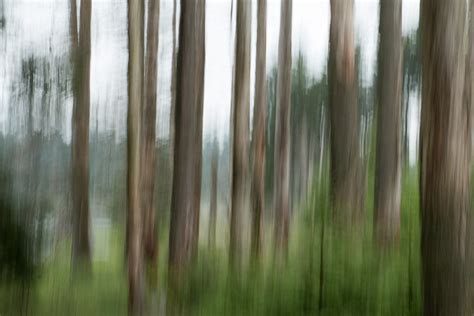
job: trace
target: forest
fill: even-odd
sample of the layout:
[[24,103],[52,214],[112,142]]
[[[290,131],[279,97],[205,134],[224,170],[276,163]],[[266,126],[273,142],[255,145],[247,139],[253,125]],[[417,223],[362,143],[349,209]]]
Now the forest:
[[474,129],[474,0],[0,0],[0,315],[474,315],[474,239],[471,183]]

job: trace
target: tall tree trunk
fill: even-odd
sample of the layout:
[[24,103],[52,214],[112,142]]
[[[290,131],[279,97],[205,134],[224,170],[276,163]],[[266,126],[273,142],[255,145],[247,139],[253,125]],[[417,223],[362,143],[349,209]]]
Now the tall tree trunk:
[[129,78],[128,87],[127,149],[128,170],[127,171],[127,202],[128,212],[127,217],[128,235],[127,233],[128,249],[129,305],[129,314],[140,314],[143,309],[143,296],[144,292],[143,283],[143,233],[140,190],[141,120],[141,115],[143,107],[143,74],[144,66],[143,62],[144,50],[144,0],[128,0],[128,39],[129,55],[128,74]]
[[256,259],[261,256],[264,237],[264,221],[265,199],[264,191],[265,175],[265,152],[266,102],[266,25],[267,21],[266,16],[267,5],[266,0],[259,0],[257,12],[257,42],[256,65],[255,94],[254,105],[253,128],[253,160],[252,193],[252,219],[251,244],[252,256]]
[[214,251],[216,244],[216,229],[217,207],[217,194],[218,168],[219,150],[217,138],[214,141],[211,162],[211,185],[210,204],[209,227],[209,248]]
[[292,0],[281,1],[280,29],[278,65],[277,92],[276,125],[275,126],[275,169],[274,173],[275,177],[274,199],[275,215],[275,246],[277,255],[282,256],[287,254],[288,243],[290,212],[290,127],[291,101],[291,62],[292,54],[291,50],[292,40]]
[[173,162],[174,150],[175,128],[176,88],[176,65],[177,55],[176,51],[177,43],[176,37],[177,29],[177,0],[173,0],[173,4],[172,31],[172,49],[171,72],[171,94],[170,111],[169,134],[169,157],[171,174],[173,174]]
[[[90,272],[91,259],[91,255],[89,235],[89,223],[90,219],[89,210],[89,129],[90,103],[90,69],[91,47],[91,0],[81,0],[80,13],[80,26],[78,49],[74,51],[74,44],[72,44],[73,48],[73,55],[75,60],[74,69],[73,97],[75,98],[73,112],[72,151],[72,177],[73,225],[73,237],[72,252],[73,268],[81,268],[86,272]],[[74,21],[71,22],[71,33],[72,42],[77,35],[74,31]],[[76,13],[71,10],[71,20]]]
[[402,159],[401,154],[401,110],[403,77],[402,76],[402,36],[401,32],[402,0],[381,0],[380,5],[380,23],[379,34],[380,38],[378,64],[378,98],[377,123],[379,127],[376,137],[376,166],[375,170],[374,217],[375,232],[377,241],[388,246],[399,239],[400,222],[401,176]]
[[205,0],[199,0],[193,1],[181,0],[181,11],[178,55],[177,64],[175,134],[174,161],[172,197],[169,248],[169,287],[171,298],[183,283],[186,269],[196,253],[198,238],[198,229],[200,205],[201,177],[203,97],[204,87],[205,44]]
[[251,1],[243,0],[237,0],[237,6],[235,68],[233,104],[233,114],[234,122],[233,126],[232,175],[232,196],[230,238],[230,263],[236,266],[240,266],[242,255],[242,242],[243,216],[246,208],[245,203],[245,195],[248,171],[249,116],[250,80],[251,18]]
[[421,246],[424,300],[423,301],[424,315],[468,315],[468,304],[472,299],[467,292],[469,281],[468,273],[470,265],[468,253],[469,243],[470,206],[471,118],[470,105],[463,94],[465,88],[472,83],[465,79],[467,67],[465,54],[466,40],[466,1],[421,0],[422,51],[422,99],[420,141],[420,181],[422,229],[421,234]]
[[354,0],[331,0],[330,40],[328,73],[329,79],[329,109],[331,140],[330,188],[335,220],[347,228],[353,223],[360,223],[362,219],[362,198],[363,191],[360,187],[361,181],[360,172],[361,166],[358,147],[359,139],[357,93],[357,74],[355,63],[354,32],[353,28],[354,20]]
[[157,257],[155,214],[154,194],[155,180],[155,154],[156,150],[155,145],[155,130],[157,107],[156,103],[157,99],[157,57],[159,38],[159,26],[160,0],[150,0],[148,3],[148,16],[145,78],[145,93],[143,115],[143,129],[142,131],[143,137],[142,178],[143,205],[145,246],[145,257],[152,266],[156,265]]

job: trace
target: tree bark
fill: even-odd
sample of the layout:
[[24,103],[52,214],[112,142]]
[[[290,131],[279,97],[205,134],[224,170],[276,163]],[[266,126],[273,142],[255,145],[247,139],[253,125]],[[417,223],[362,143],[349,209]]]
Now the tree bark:
[[277,88],[277,100],[275,134],[275,168],[274,172],[275,176],[274,201],[275,213],[275,249],[278,256],[286,255],[288,246],[289,225],[290,215],[290,123],[291,105],[291,62],[292,54],[291,50],[292,38],[292,0],[281,1],[280,35],[279,42],[278,69]]
[[181,0],[181,9],[179,45],[177,60],[175,135],[174,160],[173,180],[169,250],[169,289],[172,297],[183,283],[185,270],[196,255],[198,236],[199,213],[200,208],[201,174],[202,144],[202,128],[205,54],[205,0],[199,0],[193,1]]
[[214,141],[212,156],[211,161],[211,185],[210,204],[209,227],[209,248],[214,250],[216,246],[216,230],[217,208],[217,195],[218,187],[217,189],[218,173],[218,167],[219,151],[218,142],[216,138]]
[[380,5],[380,18],[379,35],[380,39],[378,63],[378,98],[377,123],[379,127],[376,137],[376,164],[375,169],[374,220],[376,240],[384,245],[391,245],[399,239],[400,221],[401,175],[402,160],[401,153],[401,110],[403,77],[402,76],[402,36],[401,32],[402,12],[402,0],[381,0]]
[[252,216],[251,247],[253,259],[257,259],[261,257],[264,238],[264,221],[265,199],[265,143],[266,111],[267,104],[266,103],[266,26],[267,20],[266,16],[267,4],[267,0],[259,0],[257,12],[257,41],[256,64],[255,94],[254,103],[253,130],[253,135],[252,139],[253,145],[253,161],[252,194]]
[[237,14],[235,64],[234,91],[233,97],[234,101],[233,117],[234,119],[232,161],[232,196],[230,238],[230,260],[231,264],[237,267],[241,264],[242,254],[242,242],[243,216],[246,208],[245,203],[245,195],[248,171],[249,114],[250,82],[251,18],[251,1],[243,0],[237,0]]
[[422,274],[424,296],[423,307],[425,315],[467,315],[469,302],[473,299],[468,294],[468,269],[470,265],[468,253],[469,246],[470,202],[471,123],[470,114],[470,105],[463,93],[470,81],[465,80],[466,74],[466,5],[466,1],[422,0],[421,5],[422,49],[422,99],[420,141],[420,180],[422,232],[421,236]]
[[127,176],[127,206],[128,210],[127,219],[128,232],[127,236],[128,246],[127,252],[128,260],[129,294],[129,298],[128,305],[130,314],[138,314],[142,313],[144,300],[143,275],[143,234],[140,189],[141,121],[141,115],[143,107],[143,74],[144,66],[143,62],[144,50],[144,0],[128,0],[128,41],[129,53],[128,74],[129,78],[128,87],[128,106],[127,129],[127,161],[128,165]]
[[156,161],[155,154],[156,150],[155,145],[155,139],[156,133],[155,129],[157,108],[157,56],[159,40],[159,26],[160,0],[150,0],[148,3],[148,17],[145,77],[145,94],[143,114],[143,145],[142,192],[144,221],[145,251],[145,257],[152,266],[156,265],[157,261],[157,252],[155,216],[154,192],[155,182],[155,167]]
[[354,16],[354,5],[353,0],[331,0],[331,12],[328,74],[329,84],[329,106],[331,149],[330,179],[331,179],[330,189],[335,221],[347,228],[362,221],[362,196],[360,171],[361,167],[358,144],[359,140],[357,92],[357,73],[355,65],[355,55],[353,22]]
[[89,129],[90,103],[90,68],[91,46],[91,0],[81,0],[80,13],[80,28],[78,45],[76,50],[74,43],[77,33],[74,25],[75,13],[71,7],[71,21],[70,25],[73,56],[74,59],[73,100],[72,163],[72,177],[73,227],[73,238],[72,251],[73,269],[79,268],[87,273],[91,270],[91,255],[89,235],[89,224],[90,220],[89,209]]
[[176,62],[177,56],[176,49],[177,43],[176,39],[177,27],[177,0],[173,0],[173,10],[172,27],[173,27],[172,34],[172,39],[173,45],[172,49],[171,74],[171,95],[170,110],[169,143],[169,154],[170,166],[171,174],[173,174],[173,163],[175,131],[175,127],[176,89]]

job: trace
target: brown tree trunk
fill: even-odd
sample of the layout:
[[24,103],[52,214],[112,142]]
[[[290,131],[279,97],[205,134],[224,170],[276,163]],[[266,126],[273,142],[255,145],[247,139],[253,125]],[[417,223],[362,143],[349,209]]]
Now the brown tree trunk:
[[267,0],[259,0],[257,12],[257,42],[256,65],[255,94],[254,105],[253,128],[253,160],[252,193],[252,216],[251,247],[253,259],[257,259],[261,257],[264,238],[264,221],[265,199],[264,191],[265,175],[265,151],[266,101],[266,25],[267,21],[266,16],[267,4]]
[[143,310],[143,296],[144,292],[143,283],[143,234],[140,189],[141,121],[141,115],[143,107],[143,73],[144,67],[143,63],[144,49],[144,0],[128,0],[128,39],[129,55],[128,74],[129,78],[128,87],[128,106],[127,129],[127,161],[128,165],[127,176],[127,206],[128,210],[127,219],[127,224],[128,232],[127,237],[128,247],[127,251],[128,261],[129,293],[129,299],[128,304],[130,314],[140,314]]
[[173,9],[172,28],[173,26],[172,35],[172,41],[173,45],[172,49],[171,72],[171,98],[170,107],[169,146],[169,157],[171,174],[173,174],[173,165],[175,130],[175,125],[176,91],[176,62],[177,56],[176,49],[177,43],[176,39],[177,27],[177,0],[173,0]]
[[374,208],[374,229],[377,241],[388,246],[399,239],[400,222],[401,176],[402,159],[401,154],[401,110],[403,77],[402,76],[402,36],[401,32],[402,0],[381,0],[380,5],[380,23],[379,34],[380,38],[378,64],[378,98],[377,123],[379,127],[376,137],[376,152]]
[[245,194],[247,181],[248,169],[249,117],[250,77],[251,11],[251,1],[243,0],[237,0],[237,14],[235,64],[233,117],[234,119],[232,161],[232,196],[230,238],[230,260],[231,264],[237,267],[241,264],[243,243],[242,239],[243,217],[245,210]]
[[[90,103],[90,68],[91,46],[91,0],[81,0],[80,13],[80,23],[79,42],[76,51],[73,44],[73,54],[75,61],[74,68],[73,99],[74,97],[72,143],[72,177],[73,227],[73,238],[72,251],[73,269],[79,268],[90,273],[91,255],[89,235],[89,223],[90,219],[89,210],[89,129]],[[72,42],[77,35],[74,31],[74,21],[70,21]],[[71,20],[76,13],[71,10]]]
[[145,78],[145,93],[143,115],[143,128],[142,132],[143,136],[143,142],[142,173],[143,211],[145,257],[152,266],[156,265],[157,259],[157,252],[155,216],[154,191],[155,179],[155,154],[156,150],[155,145],[155,130],[157,107],[156,103],[157,99],[157,57],[159,38],[159,26],[160,0],[150,0],[148,3],[148,16]]
[[470,105],[463,94],[465,88],[472,83],[465,80],[466,72],[466,1],[421,0],[422,57],[422,99],[420,141],[420,151],[421,167],[420,172],[421,216],[422,223],[421,246],[424,300],[423,301],[424,315],[468,315],[468,303],[472,300],[467,291],[469,282],[468,271],[470,265],[468,253],[469,246],[470,202],[471,123],[470,116]]
[[204,79],[205,51],[205,0],[199,0],[193,1],[181,0],[181,11],[179,41],[179,47],[177,59],[175,135],[174,160],[173,181],[169,249],[169,281],[170,299],[175,298],[176,292],[183,283],[186,269],[191,261],[195,257],[197,248],[201,183],[202,130]]
[[328,73],[329,79],[329,116],[330,120],[331,144],[330,188],[335,220],[348,228],[353,223],[360,223],[362,219],[362,195],[360,173],[361,166],[358,147],[359,139],[357,93],[357,74],[355,62],[354,32],[353,28],[354,20],[354,5],[353,0],[331,0],[330,40]]
[[213,149],[211,161],[211,183],[210,204],[209,227],[209,249],[214,250],[216,246],[216,229],[217,207],[217,195],[218,187],[217,189],[218,173],[218,167],[219,149],[217,139],[215,139]]
[[276,126],[275,127],[275,187],[274,191],[275,223],[275,246],[277,255],[286,255],[288,243],[290,212],[290,127],[291,101],[291,70],[292,8],[292,0],[281,1],[281,10],[278,67],[277,90]]

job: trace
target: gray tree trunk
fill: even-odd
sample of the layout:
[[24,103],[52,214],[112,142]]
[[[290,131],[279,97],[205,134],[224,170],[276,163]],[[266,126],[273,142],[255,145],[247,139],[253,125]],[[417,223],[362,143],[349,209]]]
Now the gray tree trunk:
[[70,26],[72,47],[74,62],[73,102],[72,143],[72,185],[73,219],[73,236],[72,251],[73,269],[79,268],[87,273],[91,268],[91,255],[89,235],[89,224],[90,220],[89,209],[89,127],[90,105],[90,68],[91,46],[91,0],[81,0],[80,13],[80,28],[78,45],[74,43],[77,38],[77,30],[75,26],[76,13],[73,12],[75,5],[71,4],[71,19]]
[[243,220],[243,216],[246,209],[245,198],[248,170],[249,117],[250,80],[251,30],[251,1],[245,0],[237,0],[237,14],[235,64],[235,71],[233,97],[233,122],[232,179],[232,190],[230,240],[230,263],[238,267],[241,264],[243,243],[242,238]]
[[401,118],[402,86],[403,82],[402,71],[402,33],[401,29],[402,17],[402,0],[381,0],[380,5],[380,19],[379,34],[380,38],[378,64],[378,98],[377,121],[378,129],[376,137],[376,153],[374,207],[374,229],[377,241],[382,244],[389,245],[397,241],[399,237],[400,223],[401,177],[402,160],[401,153]]
[[361,189],[361,164],[359,154],[359,140],[357,92],[357,72],[355,64],[354,26],[354,0],[331,0],[331,14],[328,77],[329,75],[329,94],[330,144],[330,177],[331,181],[330,189],[335,221],[347,228],[352,227],[357,227],[362,220],[363,189]]
[[128,259],[129,299],[128,304],[129,310],[129,314],[140,314],[143,310],[144,297],[143,276],[143,234],[140,189],[141,121],[141,116],[143,105],[143,73],[144,67],[143,63],[144,49],[144,0],[128,0],[128,41],[129,53],[128,74],[129,78],[128,87],[128,106],[127,129],[127,162],[128,166],[127,175],[127,206],[128,210],[127,217],[127,229],[128,227],[127,240],[128,245],[127,252]]
[[422,54],[422,99],[420,141],[420,178],[421,218],[422,224],[421,241],[423,293],[424,294],[423,307],[425,315],[468,315],[468,306],[472,299],[468,292],[469,280],[468,273],[470,264],[468,255],[471,193],[470,186],[471,141],[471,108],[463,93],[470,82],[465,80],[466,74],[466,1],[422,0],[421,6]]
[[253,160],[252,191],[252,205],[251,244],[252,256],[256,259],[262,255],[262,249],[264,238],[264,228],[265,192],[264,184],[265,182],[265,143],[266,111],[267,104],[266,103],[266,26],[267,20],[266,15],[267,5],[266,0],[259,0],[257,12],[257,42],[256,65],[255,94],[254,105],[253,128],[253,135],[252,139],[253,145]]
[[159,40],[159,26],[160,0],[150,0],[148,3],[148,17],[145,77],[145,91],[143,115],[143,126],[142,133],[143,137],[142,178],[142,197],[144,222],[145,250],[145,256],[147,260],[152,266],[156,265],[157,257],[157,249],[156,236],[154,192],[155,182],[155,165],[156,161],[155,154],[156,150],[155,145],[155,137],[156,133],[155,128],[157,108],[157,56]]
[[196,254],[198,238],[198,229],[200,206],[201,176],[202,142],[202,127],[204,80],[205,50],[205,0],[199,0],[193,1],[181,0],[181,12],[178,56],[177,54],[175,135],[174,158],[173,180],[169,248],[169,308],[175,308],[179,302],[174,302],[175,295],[183,283],[186,270]]
[[291,62],[292,54],[291,50],[292,40],[292,0],[281,1],[280,35],[279,40],[278,71],[277,88],[276,122],[275,127],[275,168],[274,172],[275,178],[274,196],[275,218],[275,242],[276,254],[279,256],[286,255],[288,244],[290,213],[290,137],[291,91]]

